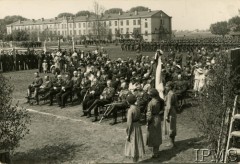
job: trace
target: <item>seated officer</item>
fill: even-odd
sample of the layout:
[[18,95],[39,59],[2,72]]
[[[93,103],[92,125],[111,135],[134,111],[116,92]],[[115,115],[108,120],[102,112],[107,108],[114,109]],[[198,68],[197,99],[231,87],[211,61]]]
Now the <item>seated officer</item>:
[[37,99],[37,93],[39,89],[39,87],[42,85],[43,81],[43,80],[40,76],[39,78],[39,74],[40,73],[36,72],[34,73],[35,77],[34,81],[28,86],[27,95],[28,103],[29,101],[32,96],[31,97],[32,93],[34,93],[34,98]]
[[44,77],[45,81],[45,83],[44,84],[40,86],[40,88],[37,93],[36,96],[37,100],[36,98],[37,101],[37,104],[39,104],[39,95],[42,95],[47,93],[48,92],[49,92],[53,85],[51,81],[50,82],[50,78],[48,75]]
[[73,83],[73,90],[72,88],[73,95],[77,94],[79,101],[80,99],[80,84],[81,80],[79,76],[78,77],[78,73],[79,72],[75,71],[74,70],[72,79]]
[[91,110],[94,109],[95,120],[94,118],[93,122],[99,121],[98,120],[98,107],[103,106],[112,102],[112,98],[114,97],[115,91],[113,87],[112,88],[112,84],[111,80],[107,80],[107,87],[105,87],[101,95],[100,94],[100,99],[96,99],[91,106],[87,109],[88,113],[88,118],[91,117]]
[[81,79],[80,88],[80,103],[84,98],[84,97],[88,91],[88,89],[89,89],[91,85],[91,81],[87,78],[87,74],[84,74],[84,76],[82,80]]
[[102,92],[104,87],[102,86],[100,81],[97,80],[99,79],[94,79],[92,82],[92,86],[90,87],[86,96],[85,97],[85,98],[82,103],[83,115],[81,116],[87,116],[88,110],[87,112],[87,107],[88,107],[93,104],[93,102],[97,99],[98,99]]
[[103,117],[108,117],[112,112],[113,116],[113,122],[109,124],[113,125],[117,123],[117,111],[120,109],[126,110],[128,108],[128,104],[126,100],[126,97],[130,94],[132,93],[128,90],[128,86],[126,82],[122,84],[122,89],[119,94],[119,101],[117,102],[112,103],[109,108],[108,111]]
[[73,80],[72,82],[71,78],[69,74],[66,74],[65,78],[66,76],[66,79],[64,85],[62,87],[60,92],[56,94],[56,97],[59,107],[64,108],[65,106],[65,104],[69,95],[71,94],[73,86]]
[[52,106],[53,102],[53,96],[60,92],[62,88],[63,85],[64,87],[64,82],[61,75],[58,75],[57,77],[57,81],[53,84],[53,88],[51,88],[49,92],[42,98],[39,100],[45,100],[49,98],[50,100],[50,104],[48,105]]

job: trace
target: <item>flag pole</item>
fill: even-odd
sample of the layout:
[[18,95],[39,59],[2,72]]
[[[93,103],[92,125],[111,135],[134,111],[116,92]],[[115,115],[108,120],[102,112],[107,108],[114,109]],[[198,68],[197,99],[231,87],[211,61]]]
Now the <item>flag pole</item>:
[[58,50],[60,50],[60,38],[58,36]]
[[73,52],[75,50],[75,46],[74,37],[72,37],[72,44]]

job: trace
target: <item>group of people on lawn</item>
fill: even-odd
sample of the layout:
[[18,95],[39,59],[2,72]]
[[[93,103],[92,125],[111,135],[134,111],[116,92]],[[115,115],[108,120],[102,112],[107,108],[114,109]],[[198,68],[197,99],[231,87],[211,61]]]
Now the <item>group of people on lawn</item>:
[[[117,124],[118,111],[127,112],[127,137],[125,149],[125,155],[133,158],[135,162],[145,153],[144,148],[140,122],[142,113],[146,114],[147,130],[148,128],[147,139],[147,145],[153,148],[153,157],[158,157],[158,151],[162,141],[162,126],[163,128],[163,134],[168,136],[169,142],[168,146],[172,147],[175,145],[176,127],[176,113],[179,108],[179,102],[184,98],[186,91],[193,88],[196,96],[209,84],[208,74],[215,63],[215,56],[220,50],[210,51],[206,49],[202,48],[195,52],[193,57],[191,53],[187,53],[185,66],[182,63],[182,56],[171,50],[168,56],[163,57],[163,51],[158,50],[153,58],[144,56],[138,51],[136,59],[128,58],[126,61],[120,58],[116,60],[110,60],[106,54],[105,55],[97,50],[90,53],[86,56],[83,51],[75,52],[70,57],[71,61],[66,74],[56,66],[54,75],[45,74],[43,81],[38,72],[35,73],[35,78],[32,84],[28,88],[27,100],[35,99],[37,104],[42,100],[49,100],[49,105],[53,105],[55,97],[60,108],[65,108],[69,97],[73,102],[76,97],[76,101],[82,105],[82,116],[88,118],[92,117],[92,110],[94,115],[93,123],[99,120],[99,107],[107,106],[108,108],[102,117],[106,118],[112,116],[113,120],[110,124],[112,125]],[[56,56],[61,56],[61,53],[55,53]],[[163,127],[161,124],[163,119]]]

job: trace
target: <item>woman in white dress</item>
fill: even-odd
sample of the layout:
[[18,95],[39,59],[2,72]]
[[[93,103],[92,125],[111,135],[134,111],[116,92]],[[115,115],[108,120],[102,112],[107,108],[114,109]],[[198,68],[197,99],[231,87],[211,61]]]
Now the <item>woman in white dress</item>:
[[156,68],[155,84],[155,88],[158,90],[159,94],[160,97],[163,98],[164,98],[163,93],[164,89],[161,75],[162,68],[161,55],[163,55],[163,51],[159,49],[158,49],[155,55],[155,59],[157,67]]

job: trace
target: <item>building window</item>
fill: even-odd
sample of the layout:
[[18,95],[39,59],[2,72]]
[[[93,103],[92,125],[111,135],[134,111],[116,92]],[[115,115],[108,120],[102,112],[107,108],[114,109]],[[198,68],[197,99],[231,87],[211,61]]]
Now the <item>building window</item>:
[[81,23],[78,23],[78,27],[81,28]]
[[58,31],[58,35],[60,35],[60,31]]
[[86,33],[84,29],[83,32],[84,36]]
[[72,24],[70,22],[69,27],[72,28]]
[[109,26],[111,26],[111,21],[109,21]]
[[74,30],[74,35],[76,35],[76,30]]
[[138,23],[139,26],[141,24],[141,20],[139,18]]
[[117,21],[115,21],[115,26],[117,26]]
[[54,31],[55,36],[57,33],[57,31]]
[[90,27],[90,22],[88,22],[88,27]]
[[76,28],[76,23],[73,24],[74,28]]
[[83,23],[83,27],[85,28],[85,23]]
[[165,24],[164,23],[163,19],[161,19],[160,22],[161,25]]
[[72,35],[72,30],[70,30],[70,35]]
[[120,24],[122,27],[123,25],[123,21],[121,19]]
[[104,23],[104,27],[106,27],[106,20]]
[[81,30],[79,30],[79,35],[81,35]]
[[121,34],[123,34],[123,28],[121,28],[120,31]]
[[148,28],[148,24],[149,23],[145,22],[145,28]]
[[136,20],[133,20],[133,25],[136,25]]
[[118,29],[116,27],[115,30],[115,35],[117,33]]
[[148,36],[148,31],[145,31],[145,36]]
[[129,32],[129,28],[126,28],[126,32]]
[[109,33],[111,34],[112,33],[112,29],[109,29]]
[[126,25],[129,25],[129,20],[126,20]]

